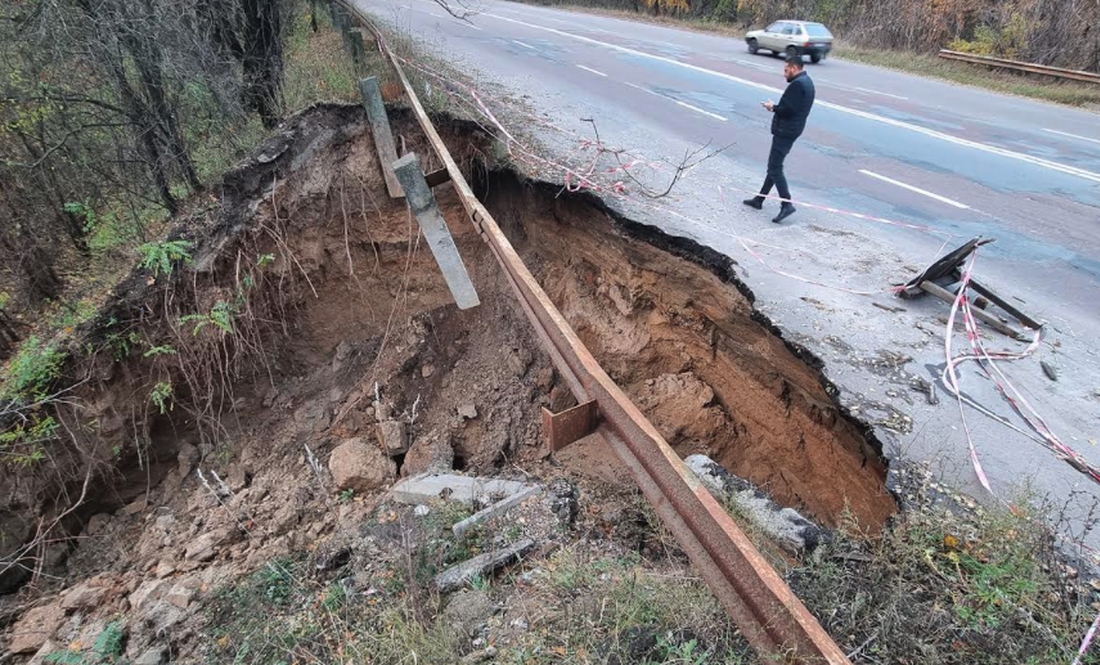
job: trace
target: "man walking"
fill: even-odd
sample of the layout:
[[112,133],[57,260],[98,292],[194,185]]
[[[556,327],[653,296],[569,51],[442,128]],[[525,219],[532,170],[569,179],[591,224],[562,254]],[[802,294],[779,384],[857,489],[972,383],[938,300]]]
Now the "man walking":
[[782,201],[780,211],[772,221],[777,224],[797,211],[791,202],[790,193],[783,170],[784,160],[803,131],[815,98],[815,88],[810,76],[803,71],[804,66],[801,56],[787,57],[783,73],[789,84],[777,105],[768,100],[763,106],[774,115],[770,130],[773,136],[767,167],[766,178],[759,195],[742,203],[760,211],[774,184]]

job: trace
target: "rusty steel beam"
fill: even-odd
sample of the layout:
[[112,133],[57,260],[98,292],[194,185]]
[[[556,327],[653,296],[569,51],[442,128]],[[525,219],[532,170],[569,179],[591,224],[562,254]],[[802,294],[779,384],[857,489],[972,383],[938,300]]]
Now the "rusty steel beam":
[[968,63],[1008,69],[1023,72],[1096,84],[1100,84],[1100,74],[1081,70],[1073,70],[988,56],[984,56],[942,49],[938,54],[940,58]]
[[350,8],[377,36],[380,49],[389,59],[405,89],[408,100],[422,128],[449,173],[465,209],[497,259],[550,358],[584,409],[587,402],[594,402],[599,425],[596,429],[625,465],[666,526],[674,534],[700,574],[754,649],[780,663],[850,665],[850,661],[715,499],[695,477],[648,420],[599,365],[524,264],[491,215],[476,198],[424,110],[397,59],[386,48],[381,35],[362,14]]

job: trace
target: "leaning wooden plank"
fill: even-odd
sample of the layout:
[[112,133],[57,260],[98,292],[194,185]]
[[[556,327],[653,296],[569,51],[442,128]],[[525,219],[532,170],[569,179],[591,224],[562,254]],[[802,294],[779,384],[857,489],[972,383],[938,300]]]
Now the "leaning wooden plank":
[[[978,319],[986,323],[998,331],[1014,339],[1025,339],[1020,332],[1013,329],[992,315],[984,311],[977,308],[972,308],[971,311]],[[920,284],[920,288],[930,294],[948,303],[954,303],[955,299],[955,295],[939,286],[931,282],[925,281]]]
[[370,77],[360,81],[359,87],[368,118],[372,128],[372,134],[385,180],[388,192],[391,198],[402,198],[404,194],[400,183],[393,170],[393,165],[398,158],[391,129],[378,82],[377,77]]
[[414,213],[458,307],[463,310],[480,305],[476,291],[470,279],[448,228],[422,172],[419,159],[413,152],[393,163],[393,169],[404,190],[408,204]]

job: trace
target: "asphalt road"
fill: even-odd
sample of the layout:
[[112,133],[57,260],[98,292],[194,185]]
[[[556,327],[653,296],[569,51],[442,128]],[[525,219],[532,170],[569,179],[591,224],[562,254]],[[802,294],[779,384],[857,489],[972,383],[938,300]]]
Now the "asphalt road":
[[[807,130],[788,159],[787,174],[800,212],[779,228],[736,203],[759,186],[768,152],[770,115],[760,107],[765,99],[777,100],[783,89],[782,60],[748,53],[742,40],[605,17],[492,0],[481,1],[469,22],[458,21],[429,0],[355,0],[389,26],[416,35],[427,49],[520,98],[544,117],[580,133],[592,131],[581,119],[594,118],[606,142],[672,160],[698,145],[731,146],[678,185],[669,216],[629,202],[612,202],[629,215],[718,249],[738,260],[763,309],[788,333],[827,359],[827,373],[842,389],[842,401],[865,414],[893,446],[892,455],[934,461],[946,478],[982,495],[969,460],[958,408],[951,403],[930,406],[906,387],[908,373],[937,380],[944,361],[942,316],[947,306],[929,299],[902,304],[905,312],[885,312],[869,302],[897,304],[888,294],[872,298],[849,291],[880,290],[912,276],[944,247],[980,234],[998,239],[979,257],[979,275],[1049,325],[1041,356],[1061,370],[1058,383],[1043,377],[1034,358],[1011,368],[1013,381],[1065,442],[1099,465],[1100,375],[1092,332],[1100,322],[1100,117],[1094,113],[972,89],[836,59],[805,67],[817,86],[817,100]],[[1096,486],[1028,438],[972,411],[966,416],[979,452],[997,492],[1014,492],[1024,482],[1082,516],[1099,493]],[[967,394],[1011,420],[1015,416],[991,383],[970,372],[963,381]],[[885,353],[909,356],[905,376],[892,376],[873,369]],[[932,233],[872,222],[846,213],[855,212],[931,229]],[[563,157],[577,146],[548,131],[544,140]],[[913,430],[893,428],[898,413],[912,418]],[[1015,349],[1001,337],[990,346]],[[744,236],[760,243],[747,253]]]

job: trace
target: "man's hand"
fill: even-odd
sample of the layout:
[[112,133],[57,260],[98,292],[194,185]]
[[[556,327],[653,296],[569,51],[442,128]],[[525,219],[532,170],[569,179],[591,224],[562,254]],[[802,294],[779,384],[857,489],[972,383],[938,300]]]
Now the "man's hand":
[[775,103],[770,100],[767,101],[762,105],[770,112],[774,111],[774,104]]

